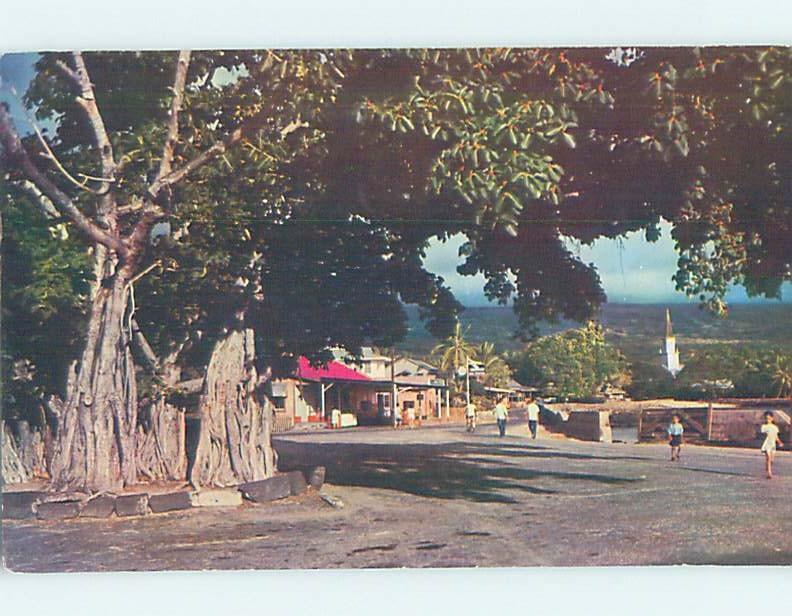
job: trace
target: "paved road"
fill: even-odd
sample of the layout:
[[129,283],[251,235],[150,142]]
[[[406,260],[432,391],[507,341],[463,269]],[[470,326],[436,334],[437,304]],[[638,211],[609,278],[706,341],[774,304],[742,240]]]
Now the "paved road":
[[232,510],[196,511],[137,519],[56,523],[9,522],[4,526],[6,566],[17,571],[248,568],[402,567],[658,564],[792,564],[792,453],[779,453],[776,480],[763,479],[761,455],[756,451],[685,446],[682,462],[671,464],[666,445],[600,444],[561,440],[532,441],[517,433],[500,439],[489,426],[471,436],[457,427],[440,429],[327,432],[279,437],[277,444],[283,469],[310,464],[326,464],[329,483],[324,490],[344,501],[344,509],[331,508],[314,495]]

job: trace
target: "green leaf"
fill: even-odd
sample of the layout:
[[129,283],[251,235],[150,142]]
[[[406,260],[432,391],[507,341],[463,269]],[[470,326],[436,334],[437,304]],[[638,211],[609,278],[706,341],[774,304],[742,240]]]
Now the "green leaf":
[[548,130],[544,133],[547,138],[551,138],[559,134],[565,128],[562,124],[554,127]]
[[686,158],[689,152],[689,147],[687,137],[684,135],[678,139],[675,144],[680,153]]
[[522,211],[523,207],[522,203],[510,192],[506,191],[503,196],[511,202],[513,207],[516,212]]

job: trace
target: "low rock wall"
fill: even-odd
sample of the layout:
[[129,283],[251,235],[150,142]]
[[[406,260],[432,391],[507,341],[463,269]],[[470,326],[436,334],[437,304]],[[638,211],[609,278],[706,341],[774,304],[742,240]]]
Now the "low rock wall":
[[310,489],[317,491],[321,489],[325,475],[325,467],[312,467],[304,470],[297,470],[278,474],[270,478],[224,489],[206,489],[195,491],[180,490],[175,492],[151,494],[143,492],[114,495],[102,494],[87,498],[72,494],[62,494],[34,491],[13,491],[1,493],[2,520],[15,520],[36,519],[44,521],[84,518],[130,517],[164,513],[202,507],[239,507],[244,500],[254,503],[263,503],[301,494]]

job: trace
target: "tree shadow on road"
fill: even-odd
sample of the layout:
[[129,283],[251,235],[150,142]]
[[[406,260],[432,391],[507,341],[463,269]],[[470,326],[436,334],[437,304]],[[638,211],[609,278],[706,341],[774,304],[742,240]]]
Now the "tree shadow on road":
[[491,456],[501,456],[547,458],[561,458],[573,460],[617,460],[650,461],[655,462],[657,458],[642,456],[618,455],[610,455],[602,456],[598,455],[558,451],[550,448],[536,445],[532,445],[514,444],[510,443],[500,447],[495,447],[485,444],[471,443],[469,447],[477,447],[481,453],[485,453]]
[[[484,450],[480,445],[463,442],[436,444],[389,444],[325,443],[278,440],[275,445],[279,455],[279,468],[285,471],[317,465],[325,466],[327,470],[327,482],[339,485],[396,490],[420,496],[448,499],[463,499],[478,502],[517,503],[516,491],[532,494],[553,494],[560,491],[530,484],[534,481],[544,479],[559,481],[580,481],[611,485],[626,484],[641,480],[603,474],[528,469],[480,457]],[[566,454],[556,455],[552,452],[545,452],[542,457],[565,457]],[[485,453],[492,454],[495,448],[489,448]]]

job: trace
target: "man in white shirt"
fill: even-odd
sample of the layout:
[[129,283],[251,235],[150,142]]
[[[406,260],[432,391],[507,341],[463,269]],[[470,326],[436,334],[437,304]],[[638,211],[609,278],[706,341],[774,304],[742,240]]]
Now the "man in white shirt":
[[474,432],[476,427],[476,407],[472,400],[467,404],[465,412],[467,431],[470,432]]
[[527,411],[529,428],[533,439],[537,439],[537,431],[540,411],[539,407],[534,398],[531,398],[527,406]]
[[508,418],[508,412],[505,400],[503,397],[496,406],[494,411],[499,431],[499,436],[501,437],[505,436],[506,430],[506,422]]

